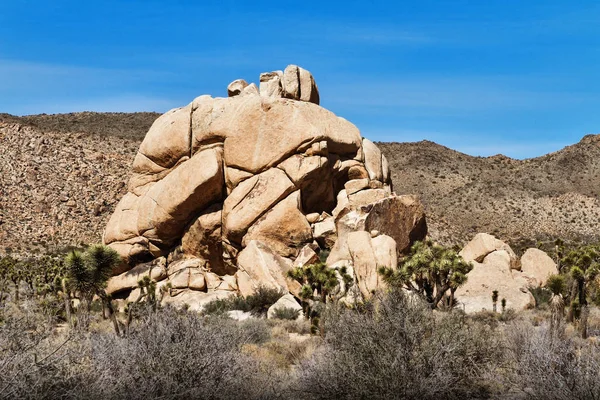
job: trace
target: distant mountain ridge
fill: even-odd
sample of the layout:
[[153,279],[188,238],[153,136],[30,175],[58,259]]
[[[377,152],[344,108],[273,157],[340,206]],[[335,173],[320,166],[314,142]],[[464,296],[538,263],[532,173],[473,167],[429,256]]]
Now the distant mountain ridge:
[[[501,155],[486,157],[473,157],[429,141],[410,143],[377,143],[388,158],[396,193],[418,193],[426,206],[431,237],[447,244],[463,244],[478,232],[492,233],[506,241],[516,243],[558,238],[587,241],[600,239],[600,135],[587,135],[578,143],[544,156],[525,160],[517,160]],[[99,241],[105,224],[115,205],[124,192],[128,171],[139,144],[158,113],[82,113],[17,117],[0,113],[0,250],[31,251]]]

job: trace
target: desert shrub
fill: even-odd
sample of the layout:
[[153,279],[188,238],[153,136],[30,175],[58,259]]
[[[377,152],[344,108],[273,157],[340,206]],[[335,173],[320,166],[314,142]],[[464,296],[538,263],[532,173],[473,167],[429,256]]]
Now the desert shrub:
[[209,315],[216,316],[221,315],[229,311],[233,310],[233,302],[228,298],[223,299],[217,299],[209,302],[205,304],[202,311],[203,315]]
[[551,290],[545,287],[529,287],[528,290],[533,296],[535,300],[536,304],[536,308],[543,308],[547,307],[550,300],[553,294]]
[[400,398],[443,399],[485,397],[488,393],[487,384],[483,377],[499,358],[496,336],[490,328],[479,324],[470,323],[461,312],[439,313],[431,311],[427,304],[417,296],[408,296],[397,290],[379,298],[360,310],[334,309],[330,307],[323,320],[325,331],[325,343],[310,360],[304,363],[299,373],[299,390],[312,399]]
[[266,316],[269,307],[276,303],[285,293],[278,289],[259,286],[253,294],[245,297],[239,295],[233,296],[223,299],[217,299],[206,304],[203,310],[204,315],[218,315],[226,313],[227,311],[238,310],[251,313],[256,316]]
[[310,334],[311,330],[311,325],[309,321],[305,319],[301,319],[297,320],[278,320],[276,328],[287,333],[292,333],[301,335],[305,335]]
[[[16,326],[5,324],[2,328],[2,348],[13,348],[11,352],[0,352],[0,365],[4,373],[0,375],[0,398],[55,398],[90,399],[119,398],[138,399],[155,398],[176,399],[185,398],[224,399],[269,398],[279,390],[277,379],[272,379],[261,366],[261,361],[240,351],[243,345],[264,344],[270,337],[268,323],[257,320],[241,323],[222,318],[207,318],[191,313],[162,309],[144,316],[131,327],[126,337],[120,337],[107,331],[78,334],[64,345],[46,336],[37,334],[30,339],[22,338],[23,332],[32,330],[31,326],[24,326],[21,319],[11,319]],[[17,361],[10,361],[17,355]],[[10,368],[6,371],[7,360]]]
[[288,320],[295,320],[299,317],[300,313],[301,310],[287,307],[282,307],[275,309],[273,315],[275,319]]
[[53,326],[34,301],[27,301],[22,307],[11,305],[0,309],[0,399],[22,398],[27,399],[52,398],[52,393],[78,372],[74,370],[67,372],[62,371],[59,365],[66,365],[65,360],[69,353],[69,349],[73,348],[71,341],[71,336],[56,334],[53,330]]
[[519,321],[511,325],[506,331],[506,350],[504,354],[509,366],[506,386],[512,392],[522,394],[521,398],[534,399],[600,399],[600,347],[597,343],[561,336],[552,335],[547,326],[536,328],[525,322]]

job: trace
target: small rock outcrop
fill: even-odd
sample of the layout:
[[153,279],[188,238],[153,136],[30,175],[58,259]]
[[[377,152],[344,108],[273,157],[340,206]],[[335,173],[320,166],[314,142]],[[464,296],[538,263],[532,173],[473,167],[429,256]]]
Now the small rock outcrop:
[[259,86],[235,79],[227,88],[228,98],[198,97],[187,106],[169,111],[157,119],[148,132],[134,160],[127,193],[118,204],[104,231],[103,241],[118,252],[125,260],[115,272],[109,287],[113,293],[132,289],[133,275],[138,276],[139,264],[163,266],[167,274],[154,274],[172,285],[169,303],[179,298],[199,309],[209,294],[214,298],[232,293],[249,295],[260,285],[298,294],[299,284],[288,277],[288,271],[296,265],[317,261],[324,250],[332,250],[326,262],[332,269],[345,265],[352,272],[363,296],[367,296],[382,285],[376,270],[378,265],[395,266],[397,257],[408,249],[411,243],[425,237],[427,231],[423,206],[415,196],[398,196],[393,191],[388,162],[374,143],[362,137],[354,125],[319,106],[319,92],[313,76],[305,69],[290,64],[285,70],[261,74]]
[[467,261],[471,261],[474,267],[472,271],[467,274],[468,281],[456,291],[455,295],[461,307],[467,312],[475,312],[493,309],[492,292],[497,289],[499,295],[498,310],[500,309],[500,302],[502,298],[506,299],[506,307],[519,310],[535,307],[535,300],[528,288],[543,286],[550,275],[559,273],[557,267],[553,260],[545,253],[538,249],[528,249],[519,260],[512,249],[505,243],[491,235],[479,232],[462,250],[459,254]]

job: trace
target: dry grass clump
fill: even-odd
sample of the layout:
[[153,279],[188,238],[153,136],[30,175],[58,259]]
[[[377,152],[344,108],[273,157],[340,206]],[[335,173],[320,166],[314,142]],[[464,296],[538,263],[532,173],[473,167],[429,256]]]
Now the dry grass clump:
[[[0,308],[0,398],[49,399],[163,398],[168,399],[385,399],[389,398],[450,399],[600,399],[600,345],[597,338],[580,339],[570,325],[561,324],[551,329],[544,312],[531,311],[508,316],[484,314],[466,315],[459,311],[443,312],[433,311],[417,298],[394,291],[377,295],[370,303],[351,309],[330,304],[322,319],[322,335],[310,335],[309,322],[256,319],[236,321],[220,316],[207,316],[166,308],[140,313],[124,337],[116,336],[100,316],[92,321],[87,331],[57,326],[51,312],[45,314],[37,302],[28,300]],[[589,319],[591,333],[599,326],[598,310],[593,309]]]
[[489,327],[470,323],[462,313],[435,314],[423,303],[415,298],[410,298],[398,290],[380,298],[376,302],[360,310],[331,309],[325,320],[325,343],[310,360],[305,363],[300,371],[299,388],[310,399],[400,398],[443,399],[485,398],[490,390],[484,376],[489,370],[495,367],[501,355],[497,337]]
[[128,336],[123,338],[104,332],[89,332],[75,336],[53,335],[33,313],[21,311],[6,317],[0,333],[0,398],[96,399],[117,398],[137,399],[160,398],[247,399],[270,398],[274,390],[259,360],[240,351],[243,345],[264,343],[270,337],[269,326],[259,319],[242,324],[223,318],[204,318],[194,314],[165,309],[148,315],[130,328]]

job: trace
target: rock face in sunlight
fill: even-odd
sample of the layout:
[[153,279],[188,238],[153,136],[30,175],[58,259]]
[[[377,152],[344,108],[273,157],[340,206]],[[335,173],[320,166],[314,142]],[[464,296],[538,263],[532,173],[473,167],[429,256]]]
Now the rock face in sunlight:
[[494,290],[498,290],[498,301],[497,308],[500,312],[500,302],[502,298],[506,299],[506,307],[518,310],[533,308],[535,304],[535,300],[528,288],[533,287],[539,287],[544,284],[549,275],[558,273],[557,267],[553,260],[545,253],[538,249],[528,249],[519,260],[512,249],[505,243],[491,235],[479,232],[459,253],[467,261],[471,261],[474,267],[472,271],[467,274],[468,279],[466,284],[462,286],[456,291],[459,307],[468,312],[475,312],[493,309],[492,294]]
[[174,304],[183,303],[199,308],[207,301],[234,293],[250,294],[260,285],[298,294],[299,285],[286,274],[294,266],[317,261],[321,252],[332,250],[327,262],[333,268],[344,266],[351,272],[363,296],[367,296],[381,285],[376,270],[379,264],[392,266],[413,241],[424,238],[427,232],[423,206],[415,196],[398,196],[393,192],[388,163],[376,145],[364,138],[353,124],[318,105],[321,97],[311,72],[291,64],[284,71],[261,73],[259,86],[235,79],[227,88],[228,98],[198,97],[186,106],[169,111],[156,120],[146,135],[135,158],[126,193],[118,204],[104,231],[103,240],[126,260],[115,272],[108,289],[123,296],[136,287],[138,271],[147,270],[162,285],[171,282],[171,294],[166,301]]

